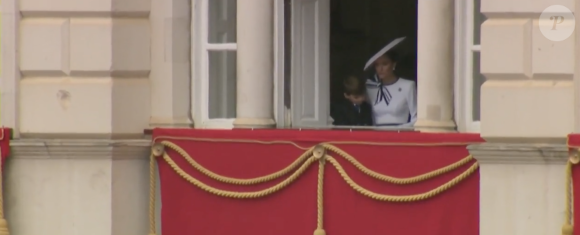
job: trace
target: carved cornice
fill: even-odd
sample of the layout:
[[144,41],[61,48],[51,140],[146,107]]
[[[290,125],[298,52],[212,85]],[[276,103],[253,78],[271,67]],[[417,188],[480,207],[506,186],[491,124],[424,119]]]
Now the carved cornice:
[[469,152],[482,164],[560,164],[565,165],[568,159],[568,149],[566,145],[554,144],[519,144],[483,143],[482,144],[470,145],[468,147]]
[[149,157],[150,151],[150,140],[144,139],[131,139],[115,140],[93,139],[20,139],[10,141],[11,150],[10,157],[20,159],[111,159],[115,160],[130,159],[145,159]]

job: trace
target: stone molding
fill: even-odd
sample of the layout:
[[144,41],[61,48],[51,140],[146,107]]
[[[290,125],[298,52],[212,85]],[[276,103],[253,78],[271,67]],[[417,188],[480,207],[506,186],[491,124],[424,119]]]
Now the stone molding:
[[12,140],[10,144],[11,148],[10,158],[21,159],[107,159],[118,160],[141,159],[146,159],[149,157],[151,140],[145,139],[131,139],[115,140],[93,139],[21,139],[17,140]]
[[[127,139],[117,140],[95,139],[20,139],[11,141],[11,153],[9,157],[19,159],[111,159],[115,160],[132,159],[145,159],[149,157],[151,142],[147,139]],[[566,145],[560,144],[523,144],[489,143],[484,143],[480,144],[470,145],[467,148],[472,155],[482,164],[565,164],[568,159],[568,149]]]
[[568,149],[566,145],[560,144],[519,144],[485,143],[481,144],[469,145],[467,148],[472,156],[473,155],[481,164],[534,164],[538,165],[559,164],[565,165],[568,158]]

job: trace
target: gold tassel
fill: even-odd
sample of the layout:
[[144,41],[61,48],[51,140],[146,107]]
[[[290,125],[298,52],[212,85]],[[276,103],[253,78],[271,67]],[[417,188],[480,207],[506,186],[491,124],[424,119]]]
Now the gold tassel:
[[314,235],[326,235],[326,233],[324,229],[317,229],[314,231]]
[[149,206],[149,231],[148,235],[156,235],[155,207],[156,197],[155,199],[156,189],[156,159],[157,157],[161,157],[165,152],[164,150],[164,146],[160,144],[153,144],[150,157],[150,175]]
[[313,154],[314,158],[319,160],[318,180],[317,189],[317,228],[314,232],[314,235],[327,235],[323,227],[323,191],[324,173],[325,163],[326,151],[323,147],[319,145],[314,149]]
[[564,224],[562,227],[562,235],[573,235],[573,226],[570,224]]
[[0,235],[9,235],[9,229],[8,231],[7,221],[4,219],[0,219]]

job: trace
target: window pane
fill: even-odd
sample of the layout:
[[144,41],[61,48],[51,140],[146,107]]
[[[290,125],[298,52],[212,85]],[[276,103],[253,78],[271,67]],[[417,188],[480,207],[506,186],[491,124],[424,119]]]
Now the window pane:
[[480,12],[481,0],[473,0],[474,4],[474,13],[473,11],[474,17],[474,39],[473,44],[476,45],[480,45],[481,29],[481,25],[487,18]]
[[209,51],[209,85],[208,98],[209,102],[208,111],[210,119],[221,118],[236,118],[236,51]]
[[236,0],[208,0],[209,7],[208,32],[209,37],[208,40],[209,43],[236,43]]
[[480,99],[481,87],[485,80],[485,77],[481,74],[480,69],[480,53],[478,52],[474,52],[473,55],[473,61],[472,90],[473,99],[472,100],[472,109],[473,121],[480,121]]

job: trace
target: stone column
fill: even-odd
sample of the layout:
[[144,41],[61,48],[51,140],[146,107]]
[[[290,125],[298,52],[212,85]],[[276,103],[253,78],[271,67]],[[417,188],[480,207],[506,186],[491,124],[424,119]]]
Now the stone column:
[[418,10],[418,81],[418,120],[415,125],[416,129],[422,131],[454,131],[456,126],[453,120],[453,62],[454,4],[454,0],[443,0],[439,1],[419,1]]
[[273,118],[273,9],[273,0],[237,0],[237,7],[237,117],[234,123],[234,128],[268,128],[276,126]]

